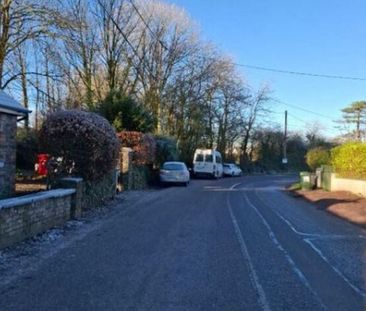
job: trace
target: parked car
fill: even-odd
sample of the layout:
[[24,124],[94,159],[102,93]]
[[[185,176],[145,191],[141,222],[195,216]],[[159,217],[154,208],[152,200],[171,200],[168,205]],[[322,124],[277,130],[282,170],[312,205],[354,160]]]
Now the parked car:
[[230,163],[224,163],[223,166],[224,175],[227,176],[240,176],[242,175],[242,171],[236,164]]
[[222,158],[220,152],[215,150],[207,149],[196,149],[193,160],[193,172],[195,176],[209,176],[215,178],[221,178],[223,175],[223,171]]
[[183,184],[187,187],[190,181],[190,174],[185,163],[181,162],[165,162],[160,170],[160,180],[163,184],[172,183],[176,183]]

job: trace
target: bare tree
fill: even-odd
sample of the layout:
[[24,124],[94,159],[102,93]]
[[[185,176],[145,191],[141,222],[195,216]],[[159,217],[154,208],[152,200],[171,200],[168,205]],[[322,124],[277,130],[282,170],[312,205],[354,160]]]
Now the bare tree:
[[270,112],[267,106],[270,99],[270,91],[269,86],[265,85],[252,95],[249,101],[249,104],[245,112],[244,120],[244,125],[242,137],[241,150],[241,161],[242,165],[246,165],[250,159],[251,150],[249,148],[251,137],[259,119]]
[[[13,81],[24,75],[24,72],[19,71],[14,72],[13,67],[9,66],[11,62],[10,60],[24,43],[31,40],[37,40],[43,36],[50,35],[53,31],[53,26],[59,21],[59,16],[51,6],[41,1],[29,0],[18,1],[12,0],[3,0],[0,4],[0,88],[4,89]],[[34,74],[34,72],[25,72],[27,74]]]

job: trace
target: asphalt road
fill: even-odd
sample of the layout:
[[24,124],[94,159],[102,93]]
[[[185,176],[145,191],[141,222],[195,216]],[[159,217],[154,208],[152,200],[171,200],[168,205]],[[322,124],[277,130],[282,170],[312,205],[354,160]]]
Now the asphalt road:
[[15,279],[0,286],[0,310],[213,310],[364,310],[366,291],[365,280],[366,232],[313,207],[307,203],[288,196],[281,189],[292,180],[289,176],[247,176],[239,178],[230,178],[219,180],[194,180],[189,187],[170,187],[162,190],[143,192],[128,197],[95,227],[77,238],[72,239],[56,252],[31,263],[29,269],[24,268]]

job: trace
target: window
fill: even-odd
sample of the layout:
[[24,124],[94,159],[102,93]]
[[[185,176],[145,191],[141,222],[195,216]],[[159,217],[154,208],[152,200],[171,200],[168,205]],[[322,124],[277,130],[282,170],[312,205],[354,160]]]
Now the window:
[[220,156],[217,156],[216,159],[216,163],[222,163],[222,160]]
[[204,157],[203,154],[197,154],[196,157],[195,161],[199,162],[203,162],[204,161]]
[[165,170],[169,170],[176,171],[184,170],[184,166],[183,164],[175,163],[167,163],[163,165],[163,169]]
[[212,154],[209,154],[205,155],[205,162],[213,162],[213,158]]

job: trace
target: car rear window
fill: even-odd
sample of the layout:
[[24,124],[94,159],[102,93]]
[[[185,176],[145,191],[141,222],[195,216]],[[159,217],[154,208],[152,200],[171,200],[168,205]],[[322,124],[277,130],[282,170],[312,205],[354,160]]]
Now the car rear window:
[[163,167],[164,170],[174,170],[172,171],[184,170],[184,166],[182,164],[174,163],[167,163],[169,164],[164,164]]

